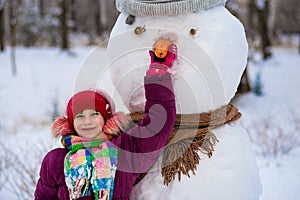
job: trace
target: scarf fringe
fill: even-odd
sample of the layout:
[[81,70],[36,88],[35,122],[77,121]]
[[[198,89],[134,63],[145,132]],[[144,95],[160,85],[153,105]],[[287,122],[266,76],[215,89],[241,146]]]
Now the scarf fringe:
[[[195,172],[201,159],[198,152],[200,152],[206,155],[210,158],[213,154],[215,144],[219,142],[215,135],[210,131],[225,124],[241,119],[241,114],[233,104],[229,104],[211,112],[196,114],[187,114],[181,115],[179,113],[176,117],[176,121],[174,127],[164,151],[162,162],[162,171],[161,173],[164,178],[164,184],[168,186],[171,181],[175,180],[176,173],[180,182],[182,174],[190,177],[190,172],[195,175]],[[133,122],[138,123],[143,117],[142,111],[137,113],[129,113]],[[147,174],[147,172],[140,175],[140,176],[136,181],[134,185],[138,184]]]
[[[164,178],[164,185],[168,185],[171,181],[175,179],[176,173],[178,176],[178,180],[181,181],[181,174],[185,175],[190,177],[189,171],[191,171],[193,175],[196,175],[195,171],[197,168],[197,166],[200,162],[201,158],[197,152],[199,151],[204,154],[205,154],[210,158],[214,150],[214,146],[216,142],[219,142],[214,134],[210,132],[205,135],[196,136],[193,140],[189,138],[181,141],[175,144],[170,145],[165,149],[163,157],[163,165],[161,174]],[[173,162],[171,164],[170,162],[174,157],[178,159]],[[176,147],[176,151],[174,150]]]

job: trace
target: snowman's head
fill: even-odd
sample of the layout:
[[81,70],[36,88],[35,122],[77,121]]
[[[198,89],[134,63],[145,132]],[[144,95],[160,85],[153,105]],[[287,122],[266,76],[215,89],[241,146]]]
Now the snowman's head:
[[[143,80],[144,75],[150,64],[150,58],[147,52],[152,48],[156,41],[169,35],[173,35],[174,41],[178,48],[178,58],[173,66],[174,74],[173,80],[177,106],[177,113],[194,113],[205,112],[219,107],[228,103],[234,95],[247,62],[247,54],[248,48],[243,26],[233,15],[232,16],[222,4],[213,8],[198,11],[193,13],[173,16],[136,16],[134,22],[130,25],[125,23],[129,14],[121,13],[112,31],[109,41],[108,47],[109,65],[113,82],[125,105],[129,111],[142,111],[145,103],[144,95]],[[142,31],[136,32],[139,27]],[[208,0],[204,2],[213,2]]]

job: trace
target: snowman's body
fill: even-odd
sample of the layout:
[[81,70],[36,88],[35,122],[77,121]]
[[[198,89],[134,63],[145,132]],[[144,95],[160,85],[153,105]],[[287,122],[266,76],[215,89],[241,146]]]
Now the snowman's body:
[[[121,13],[114,27],[109,41],[108,50],[112,79],[124,103],[129,111],[143,111],[144,101],[143,77],[150,62],[148,52],[157,38],[169,36],[173,38],[178,48],[178,58],[173,66],[174,72],[173,81],[177,104],[177,113],[182,114],[200,113],[211,111],[229,103],[235,93],[247,60],[247,42],[242,24],[228,12],[224,6],[217,6],[210,9],[184,15],[172,16],[136,17],[135,21],[131,26],[125,23],[127,15]],[[255,159],[247,133],[238,122],[226,125],[213,131],[219,141],[215,146],[215,150],[211,158],[200,154],[201,160],[194,175],[190,174],[190,178],[183,175],[180,182],[176,179],[167,186],[163,186],[163,178],[160,171],[154,170],[159,168],[159,161],[145,178],[137,185],[132,193],[131,199],[157,200],[162,199],[184,199],[191,200],[195,199],[214,200],[258,200],[261,193],[261,186]],[[145,31],[138,35],[134,33],[135,27],[140,27]],[[195,35],[190,34],[191,29],[197,30]]]
[[[215,152],[211,158],[200,154],[202,159],[196,171],[196,175],[190,174],[190,179],[186,176],[182,176],[181,181],[173,181],[168,187],[163,185],[163,180],[160,171],[154,171],[148,174],[140,184],[136,186],[132,194],[132,199],[139,200],[209,200],[259,200],[260,191],[260,184],[253,155],[249,149],[251,149],[246,132],[239,125],[233,124],[231,125],[226,125],[220,129],[216,129],[214,132],[220,141],[215,147]],[[159,164],[154,167],[158,168]]]

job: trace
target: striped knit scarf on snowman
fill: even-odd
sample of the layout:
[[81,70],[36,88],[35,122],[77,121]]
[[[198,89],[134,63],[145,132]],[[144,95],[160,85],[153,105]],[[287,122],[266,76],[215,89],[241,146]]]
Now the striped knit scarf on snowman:
[[62,143],[69,151],[65,157],[64,166],[65,179],[70,195],[70,199],[76,199],[93,194],[96,200],[101,200],[103,199],[108,200],[112,199],[116,169],[118,152],[114,145],[109,140],[109,135],[101,134],[93,139],[84,138],[77,136],[69,135],[62,138]]

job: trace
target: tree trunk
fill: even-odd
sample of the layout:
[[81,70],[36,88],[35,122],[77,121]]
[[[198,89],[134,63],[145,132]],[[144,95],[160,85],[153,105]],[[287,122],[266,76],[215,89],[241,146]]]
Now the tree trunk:
[[250,0],[248,4],[248,9],[249,9],[248,13],[248,17],[247,19],[249,26],[247,32],[248,37],[252,39],[250,40],[254,40],[255,31],[254,30],[254,22],[253,18],[254,20],[255,10],[255,4],[254,0]]
[[299,36],[298,43],[298,52],[300,55],[300,33],[298,33],[298,38]]
[[5,33],[4,20],[4,5],[2,8],[0,4],[0,51],[4,51],[5,50],[4,37]]
[[97,5],[94,18],[96,27],[96,32],[98,36],[101,36],[103,31],[103,26],[101,20],[101,2],[98,0],[96,2],[96,7]]
[[70,5],[70,18],[72,22],[72,26],[71,30],[74,32],[77,32],[77,24],[76,9],[76,0],[71,0]]
[[95,15],[95,7],[98,5],[94,5],[95,1],[93,0],[88,0],[87,3],[88,3],[87,7],[89,11],[88,16],[88,20],[87,18],[86,23],[88,27],[88,33],[89,41],[89,45],[94,45],[95,43],[95,23],[94,19]]
[[259,27],[258,27],[261,40],[261,47],[263,55],[264,60],[268,59],[271,55],[270,49],[271,45],[271,41],[269,37],[268,19],[269,17],[269,2],[270,1],[266,0],[264,4],[264,8],[258,8],[256,5],[256,9],[258,18],[258,23]]
[[4,41],[5,33],[4,17],[4,12],[5,2],[4,0],[0,0],[0,51],[4,51],[5,49],[5,41],[4,43],[5,39]]
[[39,13],[41,18],[44,18],[45,14],[45,11],[44,0],[38,0]]
[[68,7],[67,0],[60,0],[59,3],[59,8],[61,9],[61,13],[59,17],[60,24],[61,42],[61,49],[64,50],[68,50],[69,48],[68,30],[67,17]]
[[16,14],[17,4],[15,0],[9,0],[9,22],[10,38],[11,56],[11,61],[12,73],[15,77],[17,75],[16,58],[15,54],[16,40],[16,27],[17,21]]
[[247,71],[248,63],[246,67],[246,68],[243,73],[241,79],[241,80],[238,87],[237,92],[237,93],[241,94],[246,93],[251,91],[252,89],[250,85],[250,84]]

